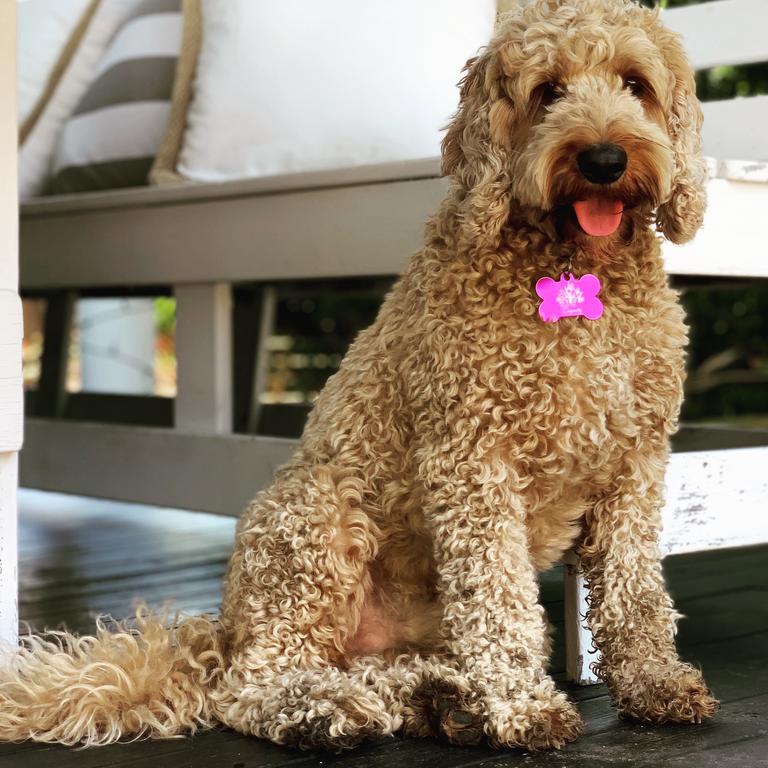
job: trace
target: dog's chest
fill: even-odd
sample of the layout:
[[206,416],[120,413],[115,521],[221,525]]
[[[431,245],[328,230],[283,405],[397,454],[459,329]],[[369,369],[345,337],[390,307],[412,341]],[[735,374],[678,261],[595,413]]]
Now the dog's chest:
[[638,361],[649,357],[648,346],[639,330],[625,320],[619,324],[608,317],[594,322],[579,318],[565,318],[554,327],[528,329],[529,333],[537,332],[537,342],[517,345],[517,356],[506,361],[510,390],[503,398],[514,407],[507,410],[513,426],[511,451],[516,454],[518,445],[525,445],[525,459],[541,466],[531,466],[530,470],[555,475],[584,472],[592,474],[598,469],[607,471],[638,436],[648,418],[649,401],[644,392],[644,378],[638,375]]
[[617,340],[604,335],[597,335],[586,325],[589,321],[572,318],[560,322],[570,322],[573,327],[566,329],[546,351],[546,359],[539,355],[531,361],[531,373],[537,380],[540,398],[549,405],[547,412],[531,413],[538,429],[544,434],[547,424],[554,439],[553,443],[567,453],[570,461],[576,456],[584,463],[594,465],[608,460],[618,438],[625,427],[625,415],[632,410],[636,395],[634,387],[632,358]]

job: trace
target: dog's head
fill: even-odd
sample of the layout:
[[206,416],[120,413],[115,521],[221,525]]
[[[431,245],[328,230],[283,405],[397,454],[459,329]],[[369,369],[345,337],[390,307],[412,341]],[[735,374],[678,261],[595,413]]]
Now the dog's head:
[[536,0],[505,15],[494,38],[478,57],[469,61],[461,85],[461,103],[443,141],[443,169],[461,189],[476,233],[499,234],[513,202],[552,224],[560,237],[587,245],[609,244],[613,238],[626,237],[638,221],[647,223],[654,211],[658,229],[676,244],[691,240],[700,225],[704,214],[706,169],[700,150],[701,109],[696,98],[693,75],[678,37],[660,24],[657,13],[627,0]]

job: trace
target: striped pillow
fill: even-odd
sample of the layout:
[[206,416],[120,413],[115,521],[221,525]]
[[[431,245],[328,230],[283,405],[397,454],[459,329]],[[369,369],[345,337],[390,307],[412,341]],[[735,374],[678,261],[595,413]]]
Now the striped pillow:
[[180,49],[182,28],[181,0],[142,0],[114,37],[99,65],[94,79],[62,131],[47,192],[57,194],[147,185],[148,174],[167,126],[176,65]]

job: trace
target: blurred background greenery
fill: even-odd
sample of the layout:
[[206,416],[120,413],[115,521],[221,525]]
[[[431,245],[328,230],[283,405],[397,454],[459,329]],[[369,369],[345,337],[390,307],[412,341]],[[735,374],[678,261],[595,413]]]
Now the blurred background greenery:
[[[768,93],[768,62],[745,66],[723,66],[717,67],[697,73],[697,92],[702,101],[725,99],[737,96],[748,96]],[[714,1],[712,0],[641,0],[642,4],[651,7],[657,7],[668,8],[701,4]]]

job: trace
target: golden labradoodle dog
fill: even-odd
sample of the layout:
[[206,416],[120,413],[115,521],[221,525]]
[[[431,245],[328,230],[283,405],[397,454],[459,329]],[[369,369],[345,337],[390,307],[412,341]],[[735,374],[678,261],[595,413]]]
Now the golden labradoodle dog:
[[[664,585],[657,543],[669,435],[676,430],[682,391],[686,334],[682,311],[663,271],[658,232],[677,243],[691,239],[703,220],[705,167],[700,155],[700,113],[691,72],[678,38],[662,27],[656,14],[625,0],[538,0],[505,16],[492,42],[466,66],[460,106],[443,142],[443,169],[452,181],[445,201],[427,226],[425,243],[386,299],[375,323],[360,335],[318,399],[296,454],[249,507],[239,524],[219,624],[197,617],[167,631],[161,618],[141,617],[143,633],[100,631],[96,638],[28,639],[0,684],[0,738],[99,744],[132,734],[166,737],[218,722],[279,743],[336,748],[392,733],[437,734],[459,745],[486,740],[499,747],[558,748],[580,735],[580,713],[547,674],[548,631],[536,576],[575,546],[592,593],[588,621],[602,657],[597,667],[621,715],[652,723],[702,721],[717,707],[699,671],[678,658],[674,642],[676,614]],[[538,312],[537,280],[566,272],[599,277],[604,312],[597,320],[572,315],[547,323]]]

